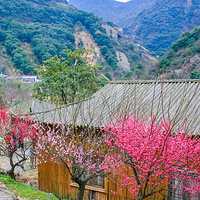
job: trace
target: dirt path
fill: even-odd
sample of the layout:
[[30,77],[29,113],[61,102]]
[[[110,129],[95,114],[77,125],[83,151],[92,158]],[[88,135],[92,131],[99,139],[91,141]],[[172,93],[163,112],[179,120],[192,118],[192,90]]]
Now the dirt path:
[[[15,171],[16,179],[17,180],[35,188],[36,189],[38,189],[38,173],[37,169],[31,169],[30,159],[24,165],[24,167],[25,171],[20,168],[21,167],[16,167]],[[8,188],[2,183],[0,181],[0,200],[26,200],[26,198],[22,198],[14,195],[14,192]],[[0,156],[0,172],[5,173],[9,171],[10,170],[10,166],[9,159],[6,157]]]
[[0,182],[0,200],[14,200],[18,199],[14,197],[14,196],[10,191],[4,184]]

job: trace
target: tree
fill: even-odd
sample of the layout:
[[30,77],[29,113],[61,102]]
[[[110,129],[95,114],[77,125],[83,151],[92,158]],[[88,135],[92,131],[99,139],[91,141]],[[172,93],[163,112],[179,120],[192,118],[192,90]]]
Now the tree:
[[31,154],[31,150],[33,143],[33,141],[36,141],[36,125],[30,121],[31,120],[27,117],[23,119],[20,118],[20,115],[12,116],[10,116],[7,112],[7,110],[1,107],[0,110],[0,131],[1,129],[0,136],[1,140],[0,141],[0,154],[1,156],[5,156],[10,159],[9,160],[11,169],[8,172],[9,176],[14,179],[15,179],[15,174],[14,172],[16,167],[20,167],[24,170],[24,163],[30,158]]
[[5,104],[5,103],[3,99],[3,92],[4,91],[0,90],[0,103],[4,108]]
[[[117,119],[117,122],[110,123],[103,130],[108,133],[107,143],[109,146],[118,150],[118,154],[111,155],[107,157],[107,164],[104,165],[104,169],[114,171],[114,174],[119,175],[122,187],[128,186],[129,189],[133,196],[137,196],[137,200],[143,200],[155,194],[166,195],[166,191],[170,183],[174,183],[173,189],[179,188],[182,192],[187,192],[193,197],[198,194],[200,187],[200,141],[199,137],[193,137],[184,131],[184,123],[182,126],[177,132],[172,132],[173,124],[162,121],[160,123],[156,123],[154,116],[149,123],[140,119],[136,116],[127,115]],[[131,174],[126,172],[131,171]],[[179,185],[183,185],[180,188]]]
[[79,99],[88,97],[92,94],[98,89],[97,83],[98,77],[97,79],[96,73],[100,68],[100,66],[94,66],[90,63],[89,56],[92,51],[86,50],[78,49],[74,51],[66,50],[66,57],[59,58],[58,56],[54,56],[54,57],[44,62],[43,66],[40,67],[39,72],[40,77],[42,81],[35,85],[35,93],[36,97],[43,99],[50,98],[51,101],[58,103],[62,103],[67,104]]
[[3,102],[0,104],[3,104],[3,106],[11,106],[23,100],[30,98],[30,97],[32,94],[32,85],[28,84],[22,84],[21,81],[15,80],[4,79],[0,79],[0,88]]
[[52,162],[63,165],[67,169],[72,181],[78,184],[79,188],[78,196],[77,200],[82,200],[84,196],[85,187],[88,182],[98,177],[104,178],[107,175],[101,167],[104,161],[104,159],[108,151],[107,145],[104,140],[106,135],[100,130],[93,129],[87,126],[79,130],[76,126],[69,126],[67,127],[61,124],[55,125],[42,125],[37,133],[39,143],[38,143],[36,148],[41,162]]

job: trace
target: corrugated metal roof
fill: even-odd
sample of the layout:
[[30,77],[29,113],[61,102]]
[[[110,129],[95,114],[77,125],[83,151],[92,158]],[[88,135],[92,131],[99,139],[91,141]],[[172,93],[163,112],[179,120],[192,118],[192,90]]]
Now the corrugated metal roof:
[[199,80],[166,80],[164,81],[126,81],[110,82],[96,93],[89,99],[76,104],[60,108],[57,108],[49,112],[42,114],[35,115],[35,119],[39,121],[55,123],[63,123],[97,127],[101,127],[113,119],[114,119],[116,114],[130,113],[139,115],[142,117],[150,117],[154,114],[157,119],[170,119],[177,127],[187,118],[188,129],[189,129],[191,133],[200,133],[200,84]]
[[20,113],[22,115],[32,115],[38,113],[43,113],[48,112],[48,111],[56,108],[56,105],[54,105],[48,102],[42,101],[38,100],[40,99],[31,98],[18,104],[14,106],[9,109],[9,113],[16,114]]

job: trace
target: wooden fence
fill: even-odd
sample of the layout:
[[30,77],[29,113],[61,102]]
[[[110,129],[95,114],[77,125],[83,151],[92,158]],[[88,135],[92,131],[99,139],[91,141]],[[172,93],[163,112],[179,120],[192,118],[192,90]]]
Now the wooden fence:
[[[77,198],[78,190],[78,186],[77,184],[72,182],[69,175],[67,170],[64,166],[48,162],[50,163],[41,164],[38,166],[39,176],[39,186],[40,190],[42,190],[46,192],[53,193],[57,196],[62,199],[63,198],[71,200],[76,200]],[[103,188],[98,187],[86,186],[86,188],[84,196],[84,200],[133,200],[137,199],[133,197],[129,191],[128,188],[122,188],[124,189],[120,193],[116,195],[111,192],[112,191],[118,191],[121,187],[122,186],[113,180],[117,178],[115,177],[111,179],[105,178],[104,181]],[[160,200],[167,199],[162,196],[158,194],[156,194],[146,199],[149,200]],[[164,194],[167,195],[167,192]]]

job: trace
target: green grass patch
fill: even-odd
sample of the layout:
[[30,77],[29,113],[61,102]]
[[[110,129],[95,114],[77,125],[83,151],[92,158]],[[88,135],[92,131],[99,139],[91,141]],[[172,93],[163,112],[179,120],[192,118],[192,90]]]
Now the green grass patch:
[[39,200],[58,200],[58,198],[51,194],[43,192],[39,190],[35,189],[32,187],[28,186],[25,184],[20,182],[13,179],[8,176],[2,175],[0,175],[0,182],[4,183],[15,195],[26,198],[28,200],[38,199]]

